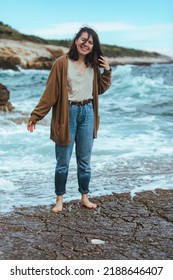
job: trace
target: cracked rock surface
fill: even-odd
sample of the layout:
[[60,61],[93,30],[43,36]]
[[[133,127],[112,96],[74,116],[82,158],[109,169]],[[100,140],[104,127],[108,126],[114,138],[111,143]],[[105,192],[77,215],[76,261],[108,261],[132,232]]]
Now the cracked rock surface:
[[154,192],[148,191],[139,193],[132,199],[129,193],[104,196],[91,199],[98,204],[97,209],[88,209],[80,206],[80,201],[74,201],[64,204],[64,208],[62,213],[53,213],[51,210],[52,207],[42,206],[26,208],[20,208],[9,214],[0,216],[0,259],[37,260],[53,260],[57,259],[61,260],[68,259],[74,260],[109,259],[125,260],[132,259],[138,260],[151,259],[162,259],[164,260],[173,259],[173,190],[161,190],[159,189]]

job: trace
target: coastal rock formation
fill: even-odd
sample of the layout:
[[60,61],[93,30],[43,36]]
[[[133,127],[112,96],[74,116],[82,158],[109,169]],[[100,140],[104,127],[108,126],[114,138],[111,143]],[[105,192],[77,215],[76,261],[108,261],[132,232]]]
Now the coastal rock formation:
[[167,57],[169,56],[162,56],[154,57],[150,56],[150,57],[145,56],[141,57],[128,57],[128,56],[112,58],[108,58],[109,64],[113,66],[120,65],[126,65],[126,64],[142,66],[148,66],[152,64],[158,64],[169,63],[173,63],[173,58]]
[[[27,41],[22,40],[22,41],[17,40],[5,39],[0,39],[0,69],[11,69],[16,71],[20,71],[20,67],[26,69],[51,69],[52,65],[56,58],[57,58],[63,54],[68,52],[69,49],[66,47],[52,45]],[[107,58],[110,65],[114,66],[115,65],[123,65],[127,64],[142,65],[149,65],[153,63],[172,63],[173,59],[169,57],[160,55],[152,57],[151,53],[148,57],[146,56],[125,56],[109,57]]]
[[68,49],[64,47],[61,47],[50,45],[25,41],[21,41],[5,39],[1,39],[0,44],[0,68],[2,69],[6,69],[19,70],[20,67],[26,69],[50,69],[55,59],[60,56],[64,53],[68,51]]
[[173,259],[173,240],[172,236],[173,228],[173,190],[163,190],[159,189],[154,192],[150,191],[139,193],[132,199],[129,193],[109,195],[95,198],[94,201],[99,205],[95,210],[81,207],[79,200],[64,204],[63,212],[54,214],[51,210],[52,206],[48,207],[44,206],[14,209],[13,213],[1,215],[0,224],[0,238],[2,241],[0,244],[0,259],[5,260],[56,260],[54,259],[64,260],[68,259],[75,260],[111,260],[147,260],[151,259],[156,260],[169,260]]
[[10,96],[10,93],[6,86],[0,83],[0,111],[5,111],[3,112],[12,111],[14,108],[9,100]]
[[20,71],[19,70],[17,66],[18,65],[20,65],[20,61],[19,58],[11,56],[11,57],[6,56],[2,57],[4,56],[0,56],[0,69],[6,70],[9,69],[16,71]]

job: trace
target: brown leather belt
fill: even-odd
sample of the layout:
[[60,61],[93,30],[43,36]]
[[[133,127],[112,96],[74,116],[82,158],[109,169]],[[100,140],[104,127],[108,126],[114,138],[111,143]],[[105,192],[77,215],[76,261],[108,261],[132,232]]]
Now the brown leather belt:
[[69,101],[69,104],[72,105],[82,106],[90,103],[90,101],[91,103],[93,99],[89,99],[85,100],[76,102],[78,101]]

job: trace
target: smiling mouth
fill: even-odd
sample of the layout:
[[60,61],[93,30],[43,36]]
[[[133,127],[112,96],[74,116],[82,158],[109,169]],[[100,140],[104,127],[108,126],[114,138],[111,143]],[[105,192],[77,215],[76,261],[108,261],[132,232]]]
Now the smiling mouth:
[[89,49],[88,48],[83,46],[82,44],[80,47],[83,51],[88,51]]

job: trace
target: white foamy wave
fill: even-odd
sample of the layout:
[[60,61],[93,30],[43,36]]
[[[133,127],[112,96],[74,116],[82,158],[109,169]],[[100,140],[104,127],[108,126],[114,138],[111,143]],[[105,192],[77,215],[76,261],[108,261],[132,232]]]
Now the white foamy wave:
[[128,86],[128,95],[129,93],[129,89],[132,93],[135,92],[139,92],[142,94],[146,93],[154,88],[154,92],[156,89],[156,88],[161,89],[163,88],[163,86],[167,88],[172,88],[165,85],[164,86],[164,81],[162,77],[157,77],[150,79],[152,78],[146,77],[146,75],[145,74],[137,76],[133,76],[132,74],[132,70],[133,66],[125,65],[127,66],[118,66],[116,70],[113,71],[113,83],[117,88],[117,89],[122,87],[123,89]]
[[130,193],[132,198],[134,198],[136,194],[141,192],[150,191],[156,192],[156,189],[165,189],[165,190],[169,189],[173,189],[173,178],[170,179],[169,182],[165,181],[164,176],[160,175],[161,176],[157,176],[157,180],[151,183],[146,183],[139,187],[140,186],[137,186],[133,189],[132,189]]
[[40,74],[38,75],[43,74],[44,74],[48,75],[50,71],[51,70],[46,70],[42,69],[44,70],[30,69],[24,69],[20,67],[19,68],[20,72],[26,75],[36,74]]
[[123,77],[128,75],[128,77],[131,73],[132,67],[134,67],[130,65],[127,65],[123,66],[117,66],[112,72],[113,79],[115,77],[123,76]]
[[9,76],[7,75],[12,76],[19,76],[22,74],[18,71],[15,71],[10,69],[6,70],[0,69],[0,76],[6,76],[4,75]]
[[10,182],[12,181],[6,179],[0,178],[0,191],[7,191],[5,192],[13,191],[17,189],[19,188],[12,183],[14,182]]

